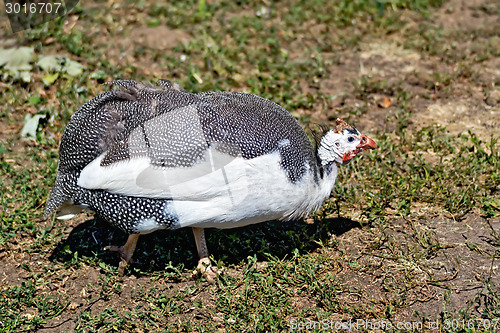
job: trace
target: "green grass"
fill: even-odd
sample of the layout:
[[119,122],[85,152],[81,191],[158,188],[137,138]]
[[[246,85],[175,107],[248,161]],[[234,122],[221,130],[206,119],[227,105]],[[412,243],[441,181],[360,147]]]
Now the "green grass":
[[[385,210],[389,208],[404,216],[410,213],[413,203],[423,203],[438,206],[458,219],[475,207],[482,207],[484,215],[492,217],[498,214],[489,203],[491,198],[498,190],[500,163],[500,156],[496,138],[492,138],[489,143],[483,142],[472,133],[465,134],[455,137],[445,133],[443,128],[427,127],[410,136],[404,130],[396,143],[388,135],[379,137],[378,142],[381,151],[390,152],[390,154],[379,154],[375,151],[366,154],[369,162],[347,168],[342,172],[349,178],[348,185],[342,184],[337,187],[337,193],[342,193],[341,199],[348,197],[347,206],[360,201],[370,221],[385,215]],[[368,176],[372,179],[371,183],[361,181]],[[369,193],[372,195],[356,197],[361,193]],[[361,167],[367,169],[363,173]],[[352,182],[356,186],[349,186]],[[353,179],[353,175],[359,177]]]
[[[500,168],[499,135],[484,135],[487,125],[476,130],[451,131],[436,123],[418,123],[429,105],[466,100],[471,107],[500,88],[500,80],[492,74],[499,57],[498,24],[443,30],[437,17],[451,2],[427,0],[411,1],[310,1],[290,0],[274,2],[197,1],[158,3],[123,1],[114,6],[78,4],[69,17],[77,23],[71,30],[65,25],[68,18],[61,18],[12,36],[18,44],[34,46],[36,56],[54,54],[80,62],[85,68],[81,77],[60,76],[51,86],[41,82],[46,72],[34,65],[29,85],[5,76],[0,86],[0,268],[0,332],[34,331],[45,328],[55,331],[97,332],[150,331],[246,331],[269,332],[289,331],[292,319],[304,322],[345,322],[358,319],[397,322],[403,318],[426,322],[439,320],[443,332],[458,331],[446,328],[447,320],[492,320],[500,317],[500,300],[496,268],[500,254],[500,233],[497,222],[500,216]],[[341,167],[333,196],[305,222],[271,223],[230,230],[208,230],[207,237],[214,264],[223,272],[215,285],[210,285],[201,277],[190,277],[198,257],[190,230],[164,231],[141,237],[134,257],[136,262],[127,268],[124,278],[117,274],[118,259],[102,247],[126,241],[126,236],[88,214],[72,222],[40,220],[57,168],[57,150],[62,132],[73,113],[86,101],[109,88],[100,84],[115,78],[155,81],[160,78],[171,79],[188,91],[235,90],[258,94],[285,106],[302,124],[332,122],[339,115],[375,139],[379,148],[357,157],[351,164]],[[377,67],[383,71],[360,75],[360,53],[379,43],[393,44],[419,55],[414,73],[399,72],[389,61],[363,60],[365,68]],[[188,32],[190,39],[165,50],[127,40],[133,30],[147,27]],[[40,125],[36,138],[20,139],[22,120],[27,112],[48,114],[48,121]],[[487,3],[474,9],[480,17],[499,16],[500,7]],[[386,110],[376,106],[381,95],[391,98],[392,106]],[[465,281],[475,281],[470,290],[464,287]],[[470,275],[479,266],[487,267],[480,273]],[[476,325],[478,332],[489,331]]]

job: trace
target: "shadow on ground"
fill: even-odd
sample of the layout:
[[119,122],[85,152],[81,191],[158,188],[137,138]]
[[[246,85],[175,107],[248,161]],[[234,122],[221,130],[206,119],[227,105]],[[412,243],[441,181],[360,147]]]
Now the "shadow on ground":
[[[281,259],[291,255],[296,248],[301,253],[314,251],[323,243],[327,242],[331,235],[340,235],[354,228],[361,228],[360,223],[346,218],[327,218],[312,224],[307,224],[302,221],[280,222],[276,221],[232,229],[206,229],[207,244],[210,252],[216,260],[221,260],[227,265],[235,265],[240,263],[248,257],[256,255],[260,261],[274,257]],[[178,266],[195,267],[198,259],[193,235],[190,228],[184,228],[176,230],[162,230],[140,237],[134,256],[133,267],[147,272],[163,270],[168,266]],[[126,242],[128,235],[112,227],[106,222],[97,218],[85,222],[75,227],[67,238],[58,244],[50,256],[50,260],[67,263],[81,257],[97,258],[110,265],[118,266],[119,260],[117,253],[103,250],[106,245],[122,245]]]

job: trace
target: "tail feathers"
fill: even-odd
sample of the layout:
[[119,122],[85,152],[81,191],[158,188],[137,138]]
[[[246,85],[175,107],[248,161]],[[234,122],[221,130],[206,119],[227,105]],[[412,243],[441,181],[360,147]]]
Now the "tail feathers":
[[66,202],[70,202],[75,193],[78,189],[78,186],[76,185],[77,179],[76,175],[71,173],[67,174],[62,174],[58,172],[55,183],[48,200],[43,216],[44,220],[48,219],[56,210]]

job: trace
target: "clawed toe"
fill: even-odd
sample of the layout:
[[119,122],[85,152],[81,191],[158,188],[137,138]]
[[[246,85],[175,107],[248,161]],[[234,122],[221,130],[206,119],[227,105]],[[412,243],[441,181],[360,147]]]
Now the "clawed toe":
[[121,251],[123,247],[119,246],[109,245],[111,246],[108,246],[104,247],[104,250],[111,251],[115,251],[119,252]]
[[197,268],[192,272],[193,276],[195,276],[199,274],[202,274],[206,279],[209,283],[214,283],[217,277],[218,273],[217,267],[211,265],[210,260],[208,257],[204,257],[206,258],[201,258],[198,263]]
[[129,264],[133,262],[132,258],[132,254],[127,252],[127,251],[124,246],[108,246],[104,247],[104,250],[118,252],[120,256],[121,259],[127,264]]
[[128,239],[125,245],[121,246],[116,246],[112,245],[104,247],[104,250],[115,251],[119,253],[121,259],[118,269],[119,274],[122,275],[124,274],[125,267],[132,262],[132,256],[134,252],[137,242],[139,234],[131,234]]

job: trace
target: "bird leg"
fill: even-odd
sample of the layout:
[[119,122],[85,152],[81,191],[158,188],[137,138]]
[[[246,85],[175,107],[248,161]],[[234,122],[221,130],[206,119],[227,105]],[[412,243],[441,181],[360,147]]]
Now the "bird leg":
[[194,277],[198,272],[204,275],[208,282],[214,283],[217,275],[217,269],[211,265],[210,260],[208,256],[208,249],[206,243],[205,236],[203,228],[198,228],[194,227],[192,228],[197,248],[198,254],[200,258],[196,270],[192,272]]
[[104,249],[106,250],[119,252],[121,259],[118,269],[119,274],[123,275],[125,267],[132,262],[132,257],[136,247],[139,236],[139,234],[130,234],[126,242],[123,246],[106,246]]

